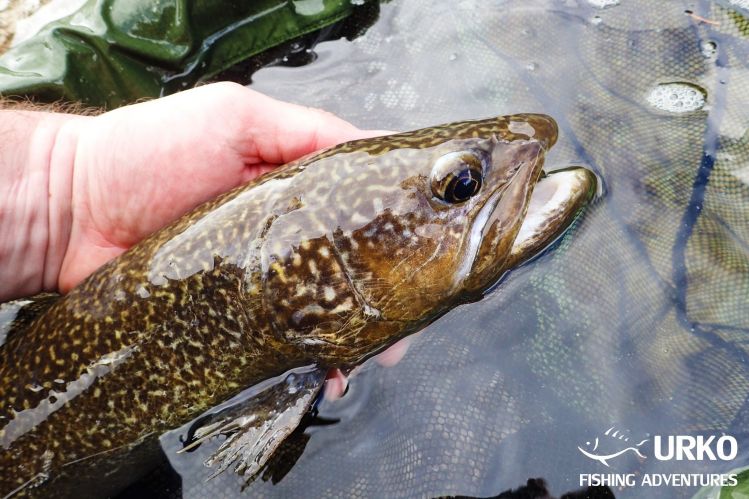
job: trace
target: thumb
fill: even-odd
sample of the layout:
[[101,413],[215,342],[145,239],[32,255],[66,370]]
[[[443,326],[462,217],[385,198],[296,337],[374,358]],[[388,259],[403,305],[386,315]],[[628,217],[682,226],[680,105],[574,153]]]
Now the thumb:
[[245,94],[239,113],[244,133],[237,144],[237,149],[247,164],[283,164],[315,151],[347,141],[383,135],[390,132],[367,130],[361,130],[350,123],[328,112],[322,110],[279,101],[244,87],[240,87]]

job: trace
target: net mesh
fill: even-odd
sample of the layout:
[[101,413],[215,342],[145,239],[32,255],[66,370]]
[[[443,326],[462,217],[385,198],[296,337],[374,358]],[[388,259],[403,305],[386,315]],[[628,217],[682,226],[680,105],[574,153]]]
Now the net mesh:
[[[402,130],[456,120],[519,112],[544,112],[559,121],[561,138],[547,159],[547,167],[587,164],[604,178],[605,193],[552,252],[509,276],[500,288],[480,302],[456,309],[421,334],[402,362],[390,369],[369,365],[352,380],[349,394],[338,402],[321,404],[321,415],[341,422],[308,430],[310,442],[296,464],[278,484],[257,480],[244,493],[254,497],[426,497],[461,494],[486,497],[523,484],[531,477],[544,476],[554,494],[578,488],[578,474],[611,471],[585,457],[577,448],[615,424],[634,438],[658,434],[728,433],[737,437],[740,449],[747,445],[749,377],[749,115],[749,14],[726,2],[628,1],[602,10],[583,0],[455,1],[402,0],[383,5],[379,21],[360,39],[320,44],[316,63],[300,68],[267,68],[253,75],[253,88],[279,98],[329,110],[363,127]],[[164,437],[164,448],[181,476],[184,497],[232,497],[239,494],[243,480],[228,472],[206,483],[210,471],[199,463],[210,449],[175,458],[176,433]],[[732,462],[671,462],[624,457],[616,462],[616,473],[718,473],[748,463],[746,452]],[[685,82],[706,96],[704,108],[680,113],[655,108],[647,99],[655,87]],[[659,497],[692,495],[694,488],[658,488]],[[616,496],[639,497],[643,489],[622,489]]]

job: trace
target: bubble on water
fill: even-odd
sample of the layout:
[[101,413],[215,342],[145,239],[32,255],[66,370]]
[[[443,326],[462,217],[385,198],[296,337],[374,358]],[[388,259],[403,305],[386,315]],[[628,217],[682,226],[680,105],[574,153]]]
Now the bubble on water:
[[456,53],[451,53],[448,58],[450,61],[454,61],[457,60],[458,56],[458,54]]
[[703,89],[694,84],[681,82],[661,83],[651,91],[647,98],[648,103],[660,110],[675,113],[683,113],[695,111],[700,109],[705,105],[706,93]]
[[717,45],[715,41],[710,40],[706,40],[701,42],[700,46],[701,52],[704,56],[708,58],[712,58],[717,52]]
[[587,0],[589,4],[597,8],[601,9],[618,5],[620,2],[620,0]]

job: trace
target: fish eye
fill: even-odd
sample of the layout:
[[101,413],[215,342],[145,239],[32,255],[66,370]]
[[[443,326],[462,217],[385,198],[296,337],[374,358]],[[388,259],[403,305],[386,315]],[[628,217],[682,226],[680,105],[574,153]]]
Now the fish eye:
[[431,186],[433,194],[438,198],[448,203],[457,204],[465,202],[480,191],[483,178],[483,170],[481,161],[475,154],[468,152],[453,152],[440,157],[435,164],[432,173]]

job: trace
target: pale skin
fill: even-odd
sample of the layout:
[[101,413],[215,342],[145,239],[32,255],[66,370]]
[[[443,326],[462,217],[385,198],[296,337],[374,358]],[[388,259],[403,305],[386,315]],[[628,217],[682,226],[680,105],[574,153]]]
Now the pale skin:
[[[346,141],[378,135],[383,132],[361,130],[333,115],[320,110],[281,102],[231,82],[208,85],[157,100],[136,104],[95,116],[85,116],[20,108],[0,109],[0,262],[0,302],[45,291],[67,292],[102,265],[199,204],[276,167],[311,152]],[[324,394],[331,400],[342,396],[348,382],[338,369],[330,371]],[[384,365],[395,365],[405,353],[407,345],[401,342],[382,354],[379,360]]]

